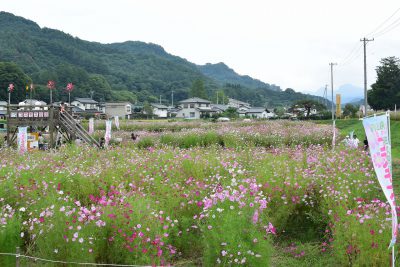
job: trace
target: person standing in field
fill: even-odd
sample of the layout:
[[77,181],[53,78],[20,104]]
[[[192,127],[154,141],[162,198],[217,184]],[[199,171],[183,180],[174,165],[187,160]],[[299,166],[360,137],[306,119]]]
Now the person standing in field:
[[360,141],[359,140],[357,137],[358,136],[354,134],[353,137],[352,143],[354,148],[357,148],[359,144]]

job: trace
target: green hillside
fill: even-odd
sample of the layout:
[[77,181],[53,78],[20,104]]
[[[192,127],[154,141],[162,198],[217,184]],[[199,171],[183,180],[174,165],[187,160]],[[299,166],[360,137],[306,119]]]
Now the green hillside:
[[[12,62],[18,66],[0,65],[0,70],[13,69],[20,69],[26,76],[18,83],[20,87],[27,81],[32,81],[35,85],[34,97],[48,101],[48,92],[45,87],[48,80],[54,80],[58,86],[53,95],[56,100],[67,100],[67,93],[63,89],[69,81],[74,83],[75,87],[71,97],[88,97],[92,92],[94,99],[101,101],[113,100],[146,101],[157,101],[161,95],[167,105],[174,90],[174,99],[178,101],[188,97],[191,86],[195,80],[200,79],[204,81],[207,93],[210,99],[214,98],[216,90],[223,90],[227,96],[246,101],[258,106],[273,106],[286,105],[300,99],[311,97],[291,90],[287,92],[280,92],[279,87],[267,84],[247,76],[240,76],[223,63],[210,66],[198,66],[182,58],[169,54],[159,45],[135,41],[130,41],[122,43],[104,44],[85,41],[60,31],[46,28],[40,28],[36,23],[6,12],[0,12],[0,62]],[[15,82],[9,72],[0,74],[0,88],[6,88],[9,82]],[[24,91],[13,95],[13,101],[18,101],[26,98],[24,88],[15,89]],[[6,90],[0,90],[0,99],[7,99]]]
[[280,87],[275,85],[271,85],[263,82],[259,80],[253,78],[247,75],[239,75],[232,69],[222,62],[215,64],[208,63],[204,65],[198,67],[201,72],[208,77],[212,78],[222,85],[229,84],[238,84],[242,86],[254,89],[267,89],[275,91],[281,91]]

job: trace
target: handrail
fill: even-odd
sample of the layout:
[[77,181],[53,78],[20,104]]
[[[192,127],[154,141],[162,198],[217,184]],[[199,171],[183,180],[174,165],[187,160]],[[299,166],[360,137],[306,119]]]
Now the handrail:
[[65,122],[71,129],[73,132],[75,129],[75,134],[77,135],[81,138],[88,143],[92,143],[99,147],[100,146],[97,141],[93,137],[89,135],[85,129],[78,123],[75,120],[69,113],[65,112],[61,113],[60,114],[60,120],[65,121]]

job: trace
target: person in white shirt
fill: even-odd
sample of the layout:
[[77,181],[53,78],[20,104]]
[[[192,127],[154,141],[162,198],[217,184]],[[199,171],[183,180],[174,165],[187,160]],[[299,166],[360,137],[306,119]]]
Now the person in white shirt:
[[354,133],[352,143],[354,148],[357,148],[359,144],[360,141],[359,140],[355,134]]

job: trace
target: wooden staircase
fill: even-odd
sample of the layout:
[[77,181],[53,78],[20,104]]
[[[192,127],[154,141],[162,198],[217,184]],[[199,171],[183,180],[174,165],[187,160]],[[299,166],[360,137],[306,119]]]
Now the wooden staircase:
[[78,123],[68,112],[59,112],[59,127],[65,132],[69,135],[69,139],[71,140],[75,140],[77,138],[81,139],[84,142],[88,144],[95,145],[100,148],[100,144]]

